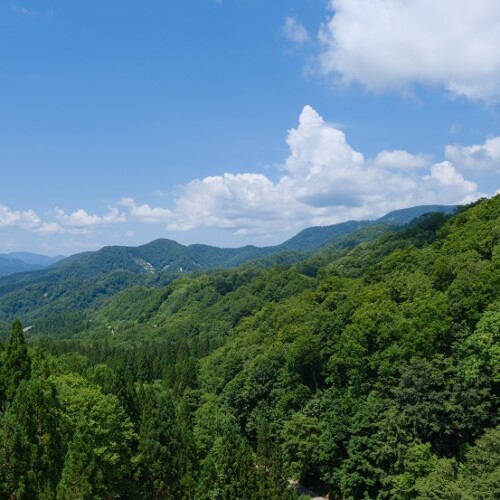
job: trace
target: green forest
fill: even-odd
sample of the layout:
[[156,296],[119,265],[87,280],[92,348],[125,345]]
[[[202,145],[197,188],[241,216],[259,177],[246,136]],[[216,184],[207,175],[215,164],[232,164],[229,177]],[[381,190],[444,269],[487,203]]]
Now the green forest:
[[[331,499],[469,499],[492,500],[500,498],[500,195],[458,208],[456,214],[432,213],[397,231],[387,230],[349,245],[331,246],[289,261],[243,265],[182,275],[168,282],[134,280],[96,304],[83,299],[70,312],[56,311],[40,319],[40,328],[24,332],[25,318],[0,317],[4,333],[0,348],[0,499],[297,499],[296,483]],[[113,279],[120,283],[120,270],[113,270]]]

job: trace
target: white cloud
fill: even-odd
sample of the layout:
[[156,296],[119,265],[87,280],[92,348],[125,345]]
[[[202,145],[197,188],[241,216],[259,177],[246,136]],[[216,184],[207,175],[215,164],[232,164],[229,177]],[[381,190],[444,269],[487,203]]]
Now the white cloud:
[[323,49],[319,59],[319,68],[322,73],[335,76],[337,80],[346,83],[357,82],[372,90],[402,89],[416,83],[442,86],[454,96],[463,95],[470,99],[491,102],[500,100],[500,52],[497,47],[500,36],[500,3],[496,0],[482,0],[459,2],[453,0],[331,0],[329,5],[333,12],[320,31],[319,39]]
[[214,176],[190,182],[184,188],[181,196],[176,200],[175,216],[167,227],[173,230],[187,230],[199,227],[213,227],[231,229],[251,228],[258,233],[265,232],[269,226],[275,224],[278,217],[284,221],[289,219],[289,211],[296,203],[291,194],[287,194],[264,175],[251,173],[235,174],[227,173],[222,176]]
[[0,228],[10,226],[16,226],[27,229],[35,227],[40,223],[40,219],[38,215],[32,210],[20,211],[13,210],[8,207],[4,205],[0,204]]
[[311,106],[305,106],[300,116],[297,128],[289,130],[287,140],[291,152],[281,166],[282,175],[277,182],[260,173],[225,174],[192,181],[182,188],[173,209],[139,205],[129,197],[120,202],[128,208],[132,217],[143,222],[164,222],[169,230],[185,231],[200,228],[214,228],[225,229],[239,235],[272,235],[294,231],[307,226],[331,224],[350,219],[374,218],[394,209],[423,204],[467,202],[478,197],[477,185],[465,179],[449,161],[432,165],[429,158],[399,150],[382,152],[372,160],[366,160],[364,156],[349,145],[343,132],[324,120]]
[[58,234],[62,234],[65,232],[64,228],[59,225],[58,223],[54,222],[44,222],[39,226],[35,228],[34,227],[34,232],[45,235]]
[[418,169],[429,166],[430,162],[428,157],[422,154],[414,155],[402,150],[396,150],[390,151],[384,150],[377,154],[374,160],[374,163],[377,167],[393,169]]
[[79,209],[69,214],[67,214],[62,210],[58,208],[55,209],[55,218],[62,224],[66,226],[71,226],[77,228],[82,228],[95,226],[108,225],[126,221],[126,216],[118,211],[116,208],[112,207],[106,215],[100,216],[87,213],[84,209]]
[[[380,215],[392,209],[427,203],[458,203],[474,194],[477,188],[475,184],[465,180],[448,161],[446,168],[441,164],[432,165],[430,176],[422,176],[417,170],[429,165],[429,159],[422,155],[414,155],[402,150],[380,152],[373,161],[366,160],[362,154],[353,150],[347,142],[344,133],[325,121],[310,107],[306,105],[301,116],[298,129],[290,130],[287,141],[292,152],[283,165],[291,176],[281,179],[280,183],[285,183],[293,189],[297,198],[311,206],[324,207],[327,214],[339,216],[345,210],[371,215]],[[447,190],[453,180],[454,191]]]
[[446,158],[454,162],[460,168],[490,172],[495,172],[500,173],[500,135],[486,140],[483,145],[462,146],[457,144],[446,146],[445,151]]
[[305,27],[296,19],[292,17],[287,17],[283,26],[282,31],[284,36],[289,40],[300,45],[304,44],[310,41],[311,39],[309,34]]
[[378,181],[378,173],[373,169],[365,168],[365,161],[362,154],[353,150],[346,141],[344,133],[330,124],[324,122],[321,116],[310,106],[305,106],[300,116],[298,128],[290,130],[287,139],[287,143],[290,148],[291,153],[284,163],[284,169],[289,172],[289,177],[282,178],[280,183],[292,191],[297,199],[305,203],[316,207],[341,206],[351,206],[359,204],[359,197],[364,193],[369,193],[372,189],[372,184]]
[[40,235],[50,235],[69,233],[89,234],[94,226],[105,226],[116,223],[126,221],[125,215],[118,212],[117,208],[110,208],[108,213],[102,216],[88,214],[83,208],[67,215],[63,210],[56,208],[52,214],[55,220],[43,220],[32,210],[19,211],[10,209],[9,207],[0,204],[0,228],[13,227],[31,231]]
[[[351,219],[373,219],[395,209],[424,204],[456,204],[470,202],[483,195],[475,183],[465,178],[459,167],[481,157],[487,167],[499,154],[496,139],[490,139],[481,146],[451,146],[446,149],[447,161],[432,164],[431,159],[421,154],[415,155],[403,150],[383,151],[374,157],[368,159],[349,144],[343,131],[336,126],[327,122],[310,106],[304,106],[297,127],[289,130],[286,141],[290,151],[278,170],[279,177],[275,182],[262,173],[229,173],[194,180],[179,188],[173,208],[138,203],[133,198],[122,198],[118,204],[123,208],[110,207],[108,213],[101,215],[92,214],[82,208],[69,213],[57,207],[43,222],[33,210],[16,211],[0,204],[0,227],[20,227],[44,236],[66,234],[95,236],[96,229],[123,222],[154,223],[163,224],[168,230],[183,231],[205,228],[217,229],[239,235],[276,241],[307,226],[332,224]],[[126,226],[127,236],[133,236],[132,228]]]
[[426,183],[433,189],[439,191],[441,197],[448,198],[453,198],[454,193],[461,193],[462,198],[459,202],[464,203],[470,203],[484,194],[477,192],[478,187],[476,183],[464,179],[464,178],[448,160],[437,164],[434,164],[431,168],[431,173],[423,178]]
[[173,217],[173,213],[171,210],[163,208],[153,208],[148,205],[149,204],[137,205],[132,198],[121,198],[120,204],[128,209],[131,217],[142,222],[150,223],[165,222],[169,220]]

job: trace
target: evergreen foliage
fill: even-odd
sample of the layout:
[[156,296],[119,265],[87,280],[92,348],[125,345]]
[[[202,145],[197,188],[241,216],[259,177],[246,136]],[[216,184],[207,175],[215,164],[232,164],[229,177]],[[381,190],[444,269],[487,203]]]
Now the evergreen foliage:
[[13,322],[9,338],[6,346],[3,363],[0,369],[0,380],[1,392],[7,402],[11,402],[21,381],[29,379],[31,368],[31,362],[23,333],[23,328],[21,323],[18,319]]

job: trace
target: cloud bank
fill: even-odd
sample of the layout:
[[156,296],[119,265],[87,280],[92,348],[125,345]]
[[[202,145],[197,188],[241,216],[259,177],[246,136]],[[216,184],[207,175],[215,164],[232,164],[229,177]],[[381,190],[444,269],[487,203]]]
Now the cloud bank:
[[447,158],[454,162],[461,167],[465,169],[487,172],[500,173],[500,137],[488,138],[485,143],[481,145],[463,146],[457,144],[446,146],[445,153]]
[[451,0],[330,0],[329,5],[331,14],[320,30],[319,39],[322,48],[319,60],[319,70],[324,74],[333,76],[336,81],[348,84],[356,82],[373,91],[404,89],[416,84],[443,86],[452,96],[464,96],[469,99],[497,103],[500,99],[500,52],[497,47],[500,36],[500,3],[496,0],[482,0],[458,2]]
[[40,223],[40,219],[38,215],[32,210],[20,211],[14,210],[4,205],[0,204],[0,228],[16,226],[27,229],[37,227]]
[[367,158],[349,144],[343,131],[325,120],[310,106],[305,106],[300,114],[297,127],[288,130],[286,142],[290,151],[277,170],[278,178],[274,180],[261,173],[230,173],[193,180],[177,189],[178,194],[171,207],[152,206],[125,196],[102,215],[93,214],[82,208],[68,213],[58,207],[42,219],[34,210],[17,211],[0,204],[0,227],[18,227],[45,236],[60,234],[91,235],[103,228],[126,223],[123,231],[130,231],[130,224],[160,224],[169,231],[186,231],[209,228],[229,231],[233,234],[259,238],[283,238],[305,227],[332,224],[351,219],[373,219],[395,209],[424,204],[458,204],[470,202],[485,194],[480,192],[476,183],[464,177],[473,169],[498,171],[500,156],[500,137],[489,138],[484,144],[470,146],[450,145],[445,148],[444,161],[436,162],[431,157],[421,153],[415,154],[402,150],[382,151],[372,158]]
[[52,213],[52,220],[44,220],[33,210],[19,211],[0,204],[0,228],[13,227],[29,230],[41,235],[63,234],[67,233],[72,234],[82,234],[89,233],[96,227],[100,226],[104,227],[119,223],[127,222],[127,216],[114,207],[110,207],[108,213],[101,216],[87,213],[85,209],[80,209],[68,214],[63,210],[56,207]]
[[123,199],[121,204],[128,209],[130,216],[143,222],[163,222],[169,230],[184,231],[202,228],[228,229],[237,234],[259,236],[293,231],[306,226],[332,224],[345,220],[378,217],[394,209],[416,205],[441,203],[448,204],[465,203],[475,200],[481,195],[476,184],[464,178],[451,161],[432,164],[429,157],[400,150],[380,152],[374,159],[368,159],[349,145],[343,132],[324,120],[311,106],[305,106],[300,115],[298,127],[288,131],[287,142],[290,152],[281,166],[281,177],[275,182],[261,173],[231,173],[194,180],[182,187],[172,209],[140,205],[130,198]]

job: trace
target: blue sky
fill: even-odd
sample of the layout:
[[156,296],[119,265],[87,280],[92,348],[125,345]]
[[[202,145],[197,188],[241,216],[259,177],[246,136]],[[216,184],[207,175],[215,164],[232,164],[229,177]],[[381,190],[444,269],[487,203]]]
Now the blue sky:
[[378,217],[393,209],[432,203],[457,204],[492,195],[499,189],[500,157],[500,4],[495,0],[463,1],[459,10],[453,0],[272,0],[120,1],[23,0],[0,3],[0,252],[25,250],[49,254],[70,254],[107,245],[138,245],[163,236],[184,243],[202,242],[222,246],[278,244],[304,227]]

